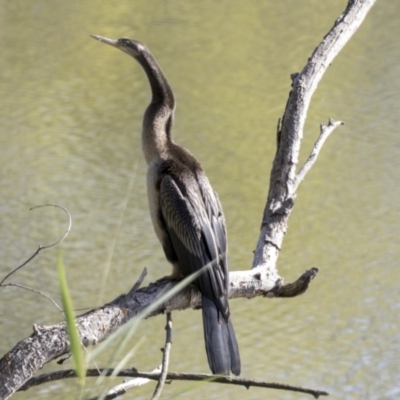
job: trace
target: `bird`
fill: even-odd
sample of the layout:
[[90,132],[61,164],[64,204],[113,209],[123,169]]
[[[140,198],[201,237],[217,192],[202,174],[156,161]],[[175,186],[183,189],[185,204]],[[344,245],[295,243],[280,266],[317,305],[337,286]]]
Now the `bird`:
[[132,57],[140,64],[148,78],[151,90],[151,100],[144,113],[142,128],[142,148],[147,164],[147,190],[150,215],[155,232],[163,248],[167,260],[172,264],[173,272],[169,279],[178,280],[204,269],[204,270],[193,282],[201,294],[204,335],[207,358],[212,374],[229,375],[231,370],[234,375],[240,375],[241,365],[238,345],[231,319],[228,301],[229,283],[229,273],[227,257],[227,236],[226,225],[222,207],[217,194],[213,189],[200,163],[187,149],[176,144],[172,138],[172,131],[175,108],[174,94],[163,71],[146,45],[139,41],[127,38],[111,39],[96,35],[90,35],[95,39],[119,49]]

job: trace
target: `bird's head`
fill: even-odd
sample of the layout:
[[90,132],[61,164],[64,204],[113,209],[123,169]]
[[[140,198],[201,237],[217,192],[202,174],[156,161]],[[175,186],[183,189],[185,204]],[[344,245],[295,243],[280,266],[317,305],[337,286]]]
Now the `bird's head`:
[[108,44],[121,50],[128,54],[136,59],[142,55],[146,50],[146,46],[139,41],[127,38],[122,38],[115,40],[96,35],[90,35],[94,38],[104,43]]

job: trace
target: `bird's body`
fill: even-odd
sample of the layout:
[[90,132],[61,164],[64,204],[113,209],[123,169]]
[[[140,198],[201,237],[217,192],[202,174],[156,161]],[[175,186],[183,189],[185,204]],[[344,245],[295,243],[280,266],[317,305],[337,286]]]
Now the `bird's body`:
[[222,208],[217,195],[213,190],[200,164],[188,150],[175,144],[172,140],[171,134],[175,105],[173,93],[161,69],[148,49],[140,42],[126,38],[115,40],[94,36],[98,40],[113,45],[136,59],[146,72],[152,91],[152,99],[144,115],[142,134],[142,147],[148,167],[147,178],[147,189],[150,213],[155,232],[163,247],[167,259],[173,266],[172,278],[180,279],[200,270],[205,266],[209,266],[194,282],[202,295],[203,325],[208,362],[213,373],[227,375],[231,370],[235,375],[240,375],[240,360],[237,342],[231,322],[228,301],[229,281],[226,230]]

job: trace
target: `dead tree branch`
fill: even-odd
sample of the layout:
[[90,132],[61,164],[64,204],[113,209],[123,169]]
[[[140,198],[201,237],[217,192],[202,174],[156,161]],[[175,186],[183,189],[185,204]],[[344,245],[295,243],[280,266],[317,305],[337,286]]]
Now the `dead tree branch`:
[[[27,338],[21,341],[0,360],[0,399],[6,399],[47,363],[69,353],[69,344],[66,324],[63,322],[52,326],[35,326],[34,332]],[[162,279],[150,285],[120,296],[111,302],[77,317],[76,324],[83,346],[87,347],[98,343],[104,340],[128,321],[142,313],[158,298],[171,288],[171,281]],[[249,298],[260,296],[270,297],[277,296],[286,297],[289,293],[292,297],[296,291],[303,292],[311,279],[315,276],[315,271],[311,270],[302,275],[296,284],[276,286],[276,282],[261,274],[257,269],[245,271],[230,272],[230,298],[244,297]],[[149,313],[147,317],[189,308],[199,308],[201,304],[201,298],[195,286],[189,286],[158,306]]]
[[167,315],[167,320],[165,330],[166,328],[166,340],[164,349],[162,349],[163,352],[162,369],[156,388],[152,397],[152,400],[157,400],[161,394],[163,387],[165,383],[168,371],[169,361],[169,356],[172,343],[172,317],[170,311]]
[[63,236],[56,241],[48,245],[39,245],[37,249],[28,259],[8,273],[0,282],[0,287],[8,286],[4,282],[12,275],[25,266],[33,259],[43,250],[55,246],[65,239],[68,235],[71,229],[72,223],[72,218],[69,212],[63,207],[57,205],[51,204],[44,204],[46,205],[41,205],[30,208],[31,210],[43,207],[54,207],[58,208],[62,210],[67,214],[69,222],[68,223],[68,227]]
[[[230,384],[230,385],[243,386],[247,389],[255,387],[284,390],[309,394],[317,398],[328,395],[328,392],[313,389],[290,385],[273,382],[268,382],[257,380],[253,380],[230,376],[223,376],[208,374],[170,373],[165,376],[168,381],[180,380],[185,381],[202,381],[205,383]],[[102,375],[108,376],[133,377],[143,378],[153,380],[160,380],[160,366],[157,370],[150,372],[141,372],[134,369],[121,370],[116,375],[112,369],[101,370],[95,369],[91,369],[87,370],[87,377],[96,377]],[[20,390],[23,391],[27,390],[31,387],[58,380],[76,377],[74,370],[63,370],[41,375],[28,381]],[[120,395],[127,391],[123,392],[119,392]],[[126,382],[128,385],[131,381]]]
[[[253,268],[261,266],[272,274],[276,274],[276,264],[285,234],[287,230],[288,221],[296,199],[296,191],[300,182],[311,167],[322,146],[323,142],[333,129],[328,129],[322,132],[306,165],[297,174],[297,169],[301,144],[303,137],[303,130],[311,99],[323,75],[335,58],[359,27],[376,0],[350,0],[343,14],[335,21],[334,25],[315,50],[300,73],[292,74],[292,87],[278,131],[277,149],[270,177],[270,183],[268,197],[264,212],[260,234],[253,260]],[[334,129],[338,124],[332,123],[327,126]]]

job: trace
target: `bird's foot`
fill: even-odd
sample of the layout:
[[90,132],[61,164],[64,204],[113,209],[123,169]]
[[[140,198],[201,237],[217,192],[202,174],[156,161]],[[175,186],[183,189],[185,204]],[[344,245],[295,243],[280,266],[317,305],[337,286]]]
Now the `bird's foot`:
[[171,281],[175,282],[179,281],[183,279],[183,276],[179,273],[177,273],[173,272],[172,274],[165,276],[159,279],[158,281]]

